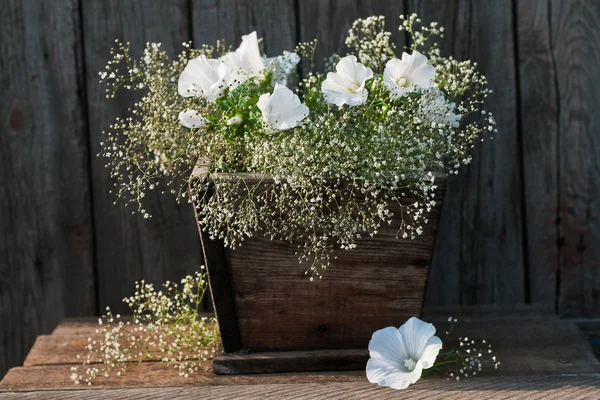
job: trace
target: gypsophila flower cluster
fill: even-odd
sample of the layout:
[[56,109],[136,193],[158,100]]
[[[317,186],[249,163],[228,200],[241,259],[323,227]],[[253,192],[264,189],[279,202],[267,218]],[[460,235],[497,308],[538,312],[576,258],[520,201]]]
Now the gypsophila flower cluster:
[[[485,339],[465,337],[458,337],[458,344],[455,348],[439,354],[437,366],[446,366],[445,369],[448,379],[458,381],[462,378],[474,377],[483,371],[488,368],[498,369],[501,363],[493,353],[492,346]],[[445,343],[449,342],[452,330],[457,322],[456,318],[449,317],[448,320],[450,326],[446,333]]]
[[[233,249],[255,234],[298,244],[298,259],[308,262],[307,274],[313,277],[335,261],[336,251],[354,249],[364,235],[376,235],[383,225],[396,224],[398,238],[412,239],[422,233],[429,212],[439,200],[434,197],[436,186],[433,171],[457,174],[460,166],[471,161],[469,151],[478,137],[496,132],[493,116],[480,107],[490,93],[485,77],[478,72],[474,63],[441,56],[436,41],[443,36],[443,29],[434,23],[422,27],[417,16],[402,17],[401,29],[412,37],[412,47],[400,54],[385,27],[385,17],[371,17],[354,22],[346,40],[350,52],[328,58],[326,73],[314,70],[316,41],[299,44],[295,51],[271,57],[262,54],[256,32],[244,36],[238,49],[228,48],[223,42],[195,49],[184,43],[185,51],[172,61],[158,44],[149,43],[141,60],[131,58],[128,44],[119,44],[100,79],[108,84],[107,96],[112,97],[117,89],[141,90],[141,98],[132,108],[130,117],[116,119],[102,145],[119,197],[132,204],[147,218],[151,215],[144,205],[145,194],[156,189],[197,204],[198,223],[212,236]],[[206,182],[194,181],[188,194],[190,172],[198,159],[209,159],[210,173]],[[302,59],[303,79],[293,78]],[[399,205],[401,215],[390,212],[391,203]],[[254,179],[243,179],[243,172]]]
[[204,272],[183,278],[180,285],[168,281],[162,285],[162,290],[157,290],[154,286],[143,281],[135,283],[135,294],[122,300],[131,308],[132,318],[121,318],[120,314],[114,315],[108,307],[105,314],[98,321],[100,327],[96,331],[97,337],[89,337],[85,355],[76,355],[83,360],[82,366],[71,367],[71,379],[77,384],[91,385],[94,380],[114,376],[122,376],[132,362],[139,362],[148,360],[165,362],[176,370],[180,376],[187,377],[195,372],[207,370],[211,367],[209,362],[220,348],[220,336],[216,319],[199,316],[198,310],[208,286]]

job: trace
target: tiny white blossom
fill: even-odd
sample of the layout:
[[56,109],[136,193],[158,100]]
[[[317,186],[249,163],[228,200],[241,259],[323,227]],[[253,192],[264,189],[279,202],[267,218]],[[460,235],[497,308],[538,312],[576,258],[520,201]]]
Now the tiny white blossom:
[[238,116],[230,118],[227,122],[227,125],[239,125],[243,123],[243,118],[242,118]]
[[298,126],[300,122],[308,116],[309,110],[307,106],[301,103],[299,97],[286,87],[282,85],[276,84],[275,88],[272,94],[266,93],[260,96],[257,105],[261,111],[263,116],[263,124],[266,132],[271,133],[277,131],[290,129]]
[[301,59],[295,52],[284,51],[282,55],[275,57],[268,58],[264,57],[265,64],[273,69],[273,79],[274,83],[278,83],[282,85],[287,86],[287,79],[294,70],[295,70]]
[[435,85],[433,81],[435,74],[435,69],[428,61],[427,57],[415,50],[411,55],[404,52],[401,59],[392,59],[387,62],[383,75],[384,82],[389,89],[391,93],[392,98],[398,98],[416,90],[418,88],[426,89]]
[[208,121],[194,110],[192,109],[187,109],[187,110],[180,112],[178,117],[180,124],[186,127],[191,129],[196,128],[201,128],[207,125]]
[[363,104],[368,99],[368,92],[366,88],[366,83],[373,75],[373,70],[358,62],[355,56],[352,55],[341,58],[336,66],[336,72],[331,72],[327,74],[327,78],[323,81],[321,88],[327,102],[340,106],[347,104],[350,106],[355,106]]
[[388,386],[394,389],[405,389],[411,384],[417,382],[421,375],[423,369],[427,369],[432,367],[442,347],[442,343],[439,337],[435,336],[435,326],[412,316],[408,321],[399,328],[389,327],[376,331],[373,335],[369,345],[370,358],[367,364],[366,371],[368,380],[372,383],[376,383],[382,386]]
[[220,60],[212,59],[208,59],[203,55],[191,60],[190,60],[179,78],[178,85],[178,91],[181,96],[188,97],[203,97],[214,102],[216,99],[220,97],[225,87],[225,79],[227,72],[227,68]]

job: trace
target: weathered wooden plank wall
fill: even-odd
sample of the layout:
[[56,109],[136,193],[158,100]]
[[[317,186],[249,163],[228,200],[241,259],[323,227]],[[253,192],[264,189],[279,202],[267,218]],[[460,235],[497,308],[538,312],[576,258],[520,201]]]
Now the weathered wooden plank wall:
[[50,331],[66,315],[84,315],[96,312],[92,230],[88,165],[88,142],[82,69],[83,65],[78,4],[76,0],[65,0],[57,7],[55,3],[26,0],[2,1],[0,8],[0,129],[0,377],[11,366],[21,362],[38,334]]
[[155,218],[146,221],[121,205],[114,206],[110,178],[102,160],[96,157],[102,134],[114,117],[124,115],[133,97],[106,100],[98,79],[115,37],[131,41],[134,53],[140,55],[146,41],[160,41],[170,54],[180,51],[182,41],[211,42],[220,38],[237,45],[241,35],[256,29],[265,40],[265,51],[271,55],[293,47],[298,40],[319,39],[318,59],[344,50],[344,36],[354,18],[377,14],[385,15],[400,49],[407,38],[397,31],[399,13],[419,13],[425,21],[437,20],[447,28],[441,50],[460,59],[473,58],[486,74],[495,93],[488,103],[498,122],[499,133],[476,147],[472,164],[450,180],[426,302],[430,304],[513,303],[543,303],[565,316],[597,316],[600,312],[600,195],[599,191],[600,117],[600,31],[596,30],[600,17],[600,0],[401,0],[397,1],[321,0],[233,0],[103,1],[61,0],[53,3],[10,0],[0,6],[0,92],[4,94],[0,112],[0,374],[21,361],[36,335],[49,332],[62,317],[97,314],[106,305],[123,312],[121,301],[137,278],[157,282],[191,273],[203,262],[191,210],[187,205],[178,206],[169,197],[152,197],[150,208]]

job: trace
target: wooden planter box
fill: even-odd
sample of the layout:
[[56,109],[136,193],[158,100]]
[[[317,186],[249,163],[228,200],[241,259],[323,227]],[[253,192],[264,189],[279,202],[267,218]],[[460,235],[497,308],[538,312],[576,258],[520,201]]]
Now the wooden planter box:
[[[311,282],[305,274],[306,266],[298,262],[295,244],[258,237],[249,238],[236,250],[224,248],[221,242],[211,241],[200,228],[200,233],[214,307],[221,331],[225,354],[214,359],[214,371],[222,374],[351,369],[363,369],[368,356],[367,345],[374,331],[389,326],[399,326],[411,316],[419,316],[421,312],[446,182],[446,174],[437,174],[436,206],[428,215],[429,221],[422,235],[413,240],[396,240],[397,224],[382,227],[374,238],[368,237],[359,240],[357,249],[347,251],[338,249],[333,265],[325,271],[323,278]],[[193,173],[195,179],[208,179],[205,166],[199,165]],[[395,215],[399,215],[399,208],[392,208]],[[253,180],[249,174],[245,179]]]

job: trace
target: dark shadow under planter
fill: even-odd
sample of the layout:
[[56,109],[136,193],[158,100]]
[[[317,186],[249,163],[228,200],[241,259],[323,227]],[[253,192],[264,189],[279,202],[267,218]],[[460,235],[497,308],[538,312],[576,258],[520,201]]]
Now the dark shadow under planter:
[[[296,245],[257,236],[246,240],[235,251],[224,247],[221,243],[212,240],[200,229],[203,249],[216,315],[220,326],[225,353],[214,360],[214,371],[221,374],[363,369],[368,358],[368,343],[374,331],[389,326],[399,326],[412,316],[419,316],[421,313],[446,182],[446,174],[436,174],[436,205],[427,215],[429,222],[425,225],[423,234],[414,239],[396,239],[398,223],[382,226],[377,235],[360,239],[355,250],[338,250],[332,266],[325,271],[323,278],[311,282],[305,274],[306,266],[298,262]],[[194,171],[195,179],[209,179],[205,169],[197,167]],[[395,216],[399,215],[399,205],[389,205]]]

